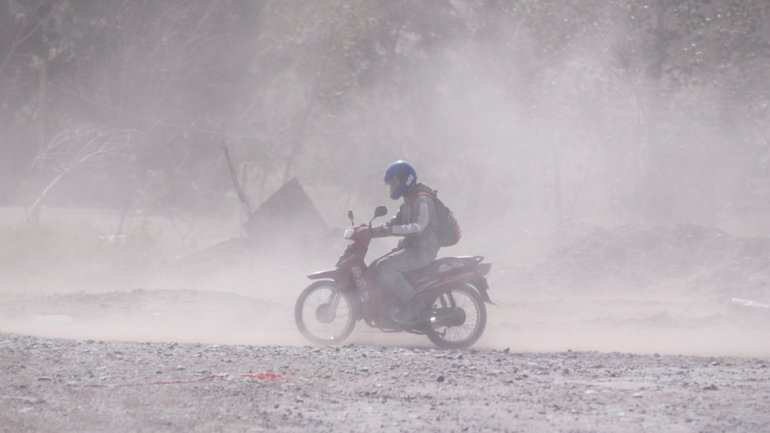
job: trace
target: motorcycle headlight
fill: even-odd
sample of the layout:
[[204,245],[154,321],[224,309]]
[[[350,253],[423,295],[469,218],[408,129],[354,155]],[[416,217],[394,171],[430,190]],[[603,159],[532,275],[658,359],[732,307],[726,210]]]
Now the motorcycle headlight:
[[343,234],[344,239],[352,239],[354,233],[354,229],[353,228],[349,228],[344,231],[344,236]]

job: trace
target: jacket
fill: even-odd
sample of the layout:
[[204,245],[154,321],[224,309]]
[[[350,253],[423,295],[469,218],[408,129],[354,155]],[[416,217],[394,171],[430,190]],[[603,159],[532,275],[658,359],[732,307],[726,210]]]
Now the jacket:
[[398,245],[407,249],[419,249],[435,257],[440,247],[436,233],[437,220],[435,203],[432,197],[432,189],[425,184],[419,183],[412,186],[406,194],[397,214],[385,224],[389,229],[390,233],[395,236],[403,236],[403,240]]

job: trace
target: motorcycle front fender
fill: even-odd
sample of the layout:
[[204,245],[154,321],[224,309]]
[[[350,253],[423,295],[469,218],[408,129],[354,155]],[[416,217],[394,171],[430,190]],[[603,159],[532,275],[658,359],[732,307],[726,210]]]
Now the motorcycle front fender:
[[330,279],[334,280],[338,287],[342,290],[347,290],[351,282],[351,276],[350,272],[346,269],[340,268],[335,269],[317,272],[311,274],[307,276],[309,279],[313,280]]
[[308,278],[312,280],[325,279],[332,279],[336,281],[339,281],[344,273],[344,269],[331,269],[333,270],[328,270],[316,272],[311,274],[307,275]]

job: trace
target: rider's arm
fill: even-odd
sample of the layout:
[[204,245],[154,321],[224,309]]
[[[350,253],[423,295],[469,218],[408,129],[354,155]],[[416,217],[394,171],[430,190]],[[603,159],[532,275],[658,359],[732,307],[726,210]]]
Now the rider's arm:
[[395,216],[394,216],[388,221],[383,225],[385,225],[389,227],[391,227],[395,225],[400,225],[402,220],[402,212],[400,208],[399,210]]
[[420,233],[427,228],[430,222],[430,207],[428,199],[420,197],[415,201],[417,214],[412,223],[401,225],[392,225],[391,230],[392,234],[398,236],[404,236],[412,234]]
[[395,216],[385,223],[374,227],[372,227],[372,237],[384,237],[392,235],[392,226],[400,224],[402,214],[400,209]]

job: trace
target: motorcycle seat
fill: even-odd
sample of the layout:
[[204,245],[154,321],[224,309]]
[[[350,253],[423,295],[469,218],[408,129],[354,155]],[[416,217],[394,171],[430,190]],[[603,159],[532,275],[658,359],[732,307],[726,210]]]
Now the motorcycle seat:
[[404,272],[404,277],[416,288],[463,272],[473,268],[479,264],[484,258],[480,256],[457,256],[453,257],[445,257],[436,259],[431,263],[421,268],[415,270]]

